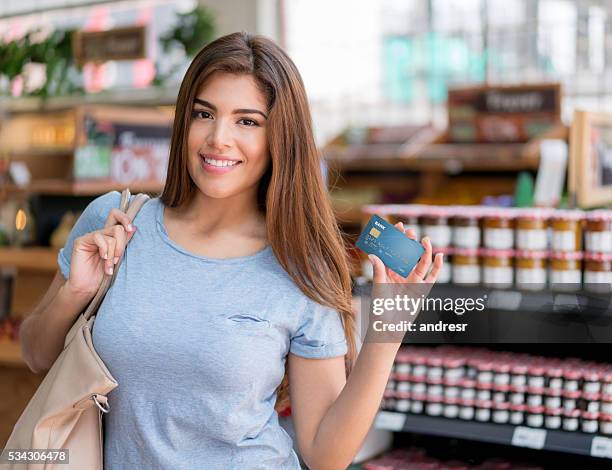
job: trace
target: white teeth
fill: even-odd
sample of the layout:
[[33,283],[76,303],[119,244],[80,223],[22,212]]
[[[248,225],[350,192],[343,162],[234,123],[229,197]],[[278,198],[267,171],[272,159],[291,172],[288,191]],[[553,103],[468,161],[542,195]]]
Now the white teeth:
[[213,166],[219,167],[232,166],[236,165],[238,163],[237,161],[221,160],[217,160],[206,157],[204,157],[204,160],[209,164]]

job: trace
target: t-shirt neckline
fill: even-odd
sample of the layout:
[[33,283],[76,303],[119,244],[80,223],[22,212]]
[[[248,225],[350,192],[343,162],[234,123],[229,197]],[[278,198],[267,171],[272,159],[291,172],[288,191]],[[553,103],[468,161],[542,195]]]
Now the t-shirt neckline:
[[240,257],[224,258],[212,258],[193,253],[185,249],[170,239],[163,222],[164,205],[159,196],[154,199],[157,205],[156,210],[156,225],[158,234],[163,241],[174,249],[186,255],[203,261],[221,264],[232,264],[245,262],[258,259],[267,255],[271,252],[271,246],[269,243],[262,249],[257,252],[250,255]]

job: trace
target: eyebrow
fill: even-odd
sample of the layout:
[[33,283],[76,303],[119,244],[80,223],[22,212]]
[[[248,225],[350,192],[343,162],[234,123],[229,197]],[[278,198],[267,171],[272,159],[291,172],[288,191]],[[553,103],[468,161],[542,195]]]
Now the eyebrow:
[[[237,109],[233,110],[232,114],[259,114],[267,119],[267,116],[262,111],[255,109],[240,108],[242,109]],[[199,98],[195,98],[194,101],[195,103],[200,104],[209,108],[213,110],[213,111],[217,111],[217,108],[211,103],[205,100]]]

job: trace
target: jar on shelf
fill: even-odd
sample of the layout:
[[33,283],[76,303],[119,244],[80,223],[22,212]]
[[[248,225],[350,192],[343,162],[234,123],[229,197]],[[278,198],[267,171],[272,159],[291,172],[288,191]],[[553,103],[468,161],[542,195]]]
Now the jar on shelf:
[[562,424],[562,418],[563,410],[560,408],[548,408],[548,406],[545,410],[546,415],[545,418],[545,427],[549,429],[560,429]]
[[557,290],[575,290],[580,289],[582,278],[582,266],[583,252],[568,252],[552,251],[550,258],[550,274],[549,276],[551,287]]
[[455,248],[453,251],[452,276],[453,283],[458,284],[467,284],[471,285],[480,283],[481,277],[481,270],[479,253],[478,249]]
[[504,209],[499,209],[494,212],[489,212],[483,219],[483,247],[491,249],[510,249],[514,247],[514,230],[515,226],[514,213],[512,210]]
[[519,425],[523,423],[524,419],[524,414],[527,407],[523,404],[511,404],[510,407],[510,423],[514,425]]
[[450,283],[452,278],[452,267],[453,261],[452,257],[453,253],[453,247],[447,247],[445,248],[437,248],[433,250],[433,254],[434,258],[437,253],[442,253],[444,261],[440,270],[437,278],[436,283]]
[[516,284],[518,288],[533,291],[542,290],[546,287],[548,275],[547,269],[549,253],[546,251],[538,251],[516,250],[515,253],[516,275]]
[[612,253],[601,253],[587,252],[585,253],[584,274],[584,284],[585,290],[600,293],[609,293],[612,289]]
[[600,415],[600,420],[599,424],[600,432],[605,435],[612,435],[612,414],[609,414],[603,413],[601,414]]
[[449,208],[438,206],[429,206],[427,212],[420,217],[420,223],[423,237],[429,237],[433,248],[435,249],[448,247],[451,245],[452,233],[450,222],[450,212]]
[[596,210],[591,212],[587,213],[585,235],[585,251],[596,252],[612,253],[612,211],[604,210]]
[[481,213],[479,207],[474,207],[466,206],[464,207],[455,207],[455,214],[452,221],[453,231],[453,246],[459,248],[480,248],[481,230],[480,225]]
[[550,225],[552,229],[551,245],[551,249],[555,251],[560,251],[575,252],[582,251],[582,246],[583,224],[585,215],[583,211],[577,210],[555,210],[551,216],[550,221]]
[[514,250],[490,249],[482,249],[482,281],[484,285],[494,287],[503,288],[512,286],[514,277]]
[[563,430],[568,431],[577,431],[579,427],[579,423],[581,415],[581,410],[577,409],[564,409],[563,414]]
[[396,224],[398,222],[402,222],[405,228],[411,228],[415,233],[416,239],[420,240],[422,236],[422,232],[419,219],[427,209],[427,206],[419,205],[392,205],[390,211],[389,217],[392,224]]
[[582,416],[582,431],[586,433],[595,433],[598,431],[599,419],[599,412],[591,412],[584,410],[586,411],[582,411],[581,418]]
[[531,427],[537,428],[541,428],[544,424],[544,414],[545,408],[542,406],[527,406],[526,424]]
[[546,250],[548,246],[548,219],[550,211],[542,209],[523,209],[518,211],[516,218],[516,248],[524,250]]

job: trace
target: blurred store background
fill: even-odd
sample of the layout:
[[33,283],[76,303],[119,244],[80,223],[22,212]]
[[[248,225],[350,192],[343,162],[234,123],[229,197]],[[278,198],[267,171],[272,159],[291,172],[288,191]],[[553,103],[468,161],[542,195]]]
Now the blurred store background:
[[[481,338],[479,348],[460,346],[414,346],[399,353],[378,419],[357,460],[363,469],[444,468],[610,468],[612,460],[612,372],[608,348],[612,290],[612,2],[601,0],[168,0],[7,0],[0,2],[0,443],[4,443],[41,378],[28,370],[21,358],[18,329],[22,318],[36,306],[58,268],[56,258],[80,212],[92,199],[114,189],[157,194],[163,189],[174,103],[181,79],[193,55],[207,43],[227,33],[243,30],[272,37],[290,54],[302,74],[309,98],[323,170],[351,258],[356,306],[371,288],[371,266],[353,244],[372,214],[407,224],[428,237],[447,260],[438,286],[440,295],[455,297],[489,288],[495,302],[487,313],[509,332],[520,318],[523,331],[535,331],[532,321],[551,332],[548,336],[487,342]],[[577,324],[572,338],[555,336],[556,328]]]

